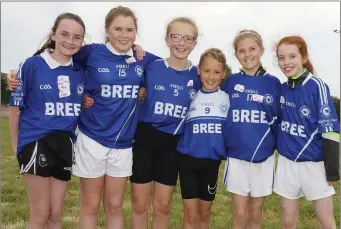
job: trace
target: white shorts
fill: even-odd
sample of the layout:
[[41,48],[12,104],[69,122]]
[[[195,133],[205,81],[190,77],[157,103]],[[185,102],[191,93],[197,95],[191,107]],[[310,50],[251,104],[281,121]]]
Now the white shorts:
[[132,148],[124,149],[115,149],[106,147],[97,142],[79,131],[76,142],[74,145],[74,153],[75,153],[73,166],[72,167],[72,174],[79,177],[86,178],[97,178],[102,176],[106,174],[113,177],[128,177],[132,175]]
[[335,194],[335,191],[333,187],[328,185],[326,178],[324,163],[323,161],[319,162],[295,162],[290,160],[285,157],[280,155],[278,160],[278,164],[276,172],[274,190],[277,194],[288,199],[298,199],[301,197],[305,196],[307,200],[316,200],[331,196]]
[[275,157],[276,156],[272,155],[265,161],[261,163],[254,163],[246,161],[233,158],[228,158],[225,165],[224,184],[229,192],[243,196],[260,197],[271,195],[273,186],[274,178],[274,171]]

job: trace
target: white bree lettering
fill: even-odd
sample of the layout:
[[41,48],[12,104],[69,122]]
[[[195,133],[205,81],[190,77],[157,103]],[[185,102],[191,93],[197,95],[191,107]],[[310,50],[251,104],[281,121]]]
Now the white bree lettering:
[[291,135],[295,136],[306,137],[305,130],[304,132],[304,127],[305,126],[292,123],[286,121],[282,121],[281,126],[281,130],[290,134]]
[[239,122],[256,123],[267,123],[266,117],[266,113],[264,111],[254,110],[232,110],[233,117],[232,118],[233,122]]
[[178,118],[185,118],[187,110],[187,107],[183,107],[179,105],[175,105],[170,103],[164,103],[157,101],[155,104],[154,113],[157,114],[161,114],[170,116]]
[[122,98],[137,98],[138,94],[139,86],[137,85],[122,85],[124,86],[118,85],[101,85],[101,96],[103,97]]
[[198,124],[194,124],[193,127],[193,132],[194,134],[199,133],[209,133],[207,134],[216,133],[221,133],[221,124],[207,123],[202,123]]
[[79,115],[81,108],[81,104],[67,103],[61,103],[59,102],[55,103],[51,102],[47,102],[46,104],[45,102],[45,115],[49,115],[64,116],[79,116]]

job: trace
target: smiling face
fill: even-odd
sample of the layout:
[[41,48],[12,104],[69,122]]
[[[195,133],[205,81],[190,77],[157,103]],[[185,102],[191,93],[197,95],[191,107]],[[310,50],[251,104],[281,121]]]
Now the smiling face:
[[237,45],[235,55],[241,65],[242,65],[245,70],[249,72],[253,72],[257,71],[261,64],[260,59],[263,54],[263,50],[257,43],[255,39],[257,38],[247,37],[245,38],[240,40]]
[[298,75],[302,72],[303,66],[307,61],[307,57],[302,57],[297,46],[298,45],[290,44],[282,44],[278,47],[277,51],[278,61],[279,66],[284,74],[288,77],[294,77]]
[[217,90],[221,82],[225,75],[225,67],[223,63],[210,56],[206,56],[198,68],[198,73],[200,77],[202,84],[202,88],[204,91],[211,92]]
[[170,57],[173,58],[181,60],[187,59],[189,55],[196,45],[195,30],[192,25],[191,25],[187,23],[179,22],[175,22],[171,24],[170,29],[167,35],[166,40],[167,46],[169,47],[170,51]]
[[81,24],[80,25],[77,21],[70,19],[62,19],[59,23],[55,33],[51,35],[51,39],[55,41],[55,54],[70,57],[79,51],[79,50],[82,46],[85,32],[84,29]]
[[107,36],[110,43],[114,49],[120,53],[124,54],[128,52],[132,47],[134,43],[135,42],[137,29],[133,18],[129,16],[124,16],[120,15],[116,17],[115,17],[109,26],[106,30],[106,36]]

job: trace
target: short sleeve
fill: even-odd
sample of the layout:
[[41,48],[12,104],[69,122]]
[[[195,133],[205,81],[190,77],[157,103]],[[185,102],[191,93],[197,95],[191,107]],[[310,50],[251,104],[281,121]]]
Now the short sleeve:
[[32,83],[33,76],[35,68],[35,67],[36,66],[31,63],[30,59],[26,59],[26,60],[22,62],[19,66],[19,69],[17,73],[16,78],[20,82],[20,86],[14,90],[11,94],[10,99],[10,106],[18,106],[21,111],[25,106],[25,97],[27,96],[27,92],[30,90]]

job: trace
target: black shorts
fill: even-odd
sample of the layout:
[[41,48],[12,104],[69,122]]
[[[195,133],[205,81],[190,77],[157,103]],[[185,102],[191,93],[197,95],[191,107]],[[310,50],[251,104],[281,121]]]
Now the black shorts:
[[33,174],[44,177],[53,177],[59,180],[65,181],[69,181],[71,178],[71,171],[73,160],[73,145],[70,133],[62,131],[58,131],[39,140],[31,143],[27,144],[17,157],[18,159],[20,169],[20,173],[26,173]]
[[177,182],[178,170],[178,161],[179,153],[177,150],[177,145],[181,135],[173,135],[154,129],[150,123],[139,122],[137,128],[133,145],[133,158],[132,175],[129,180],[133,183],[144,184],[153,181],[166,185],[175,186]]
[[221,161],[219,160],[205,159],[195,158],[187,155],[181,154],[179,161],[179,167],[180,185],[181,189],[182,199],[193,199],[197,198],[201,200],[210,201],[214,200],[217,187],[217,183],[219,168]]

